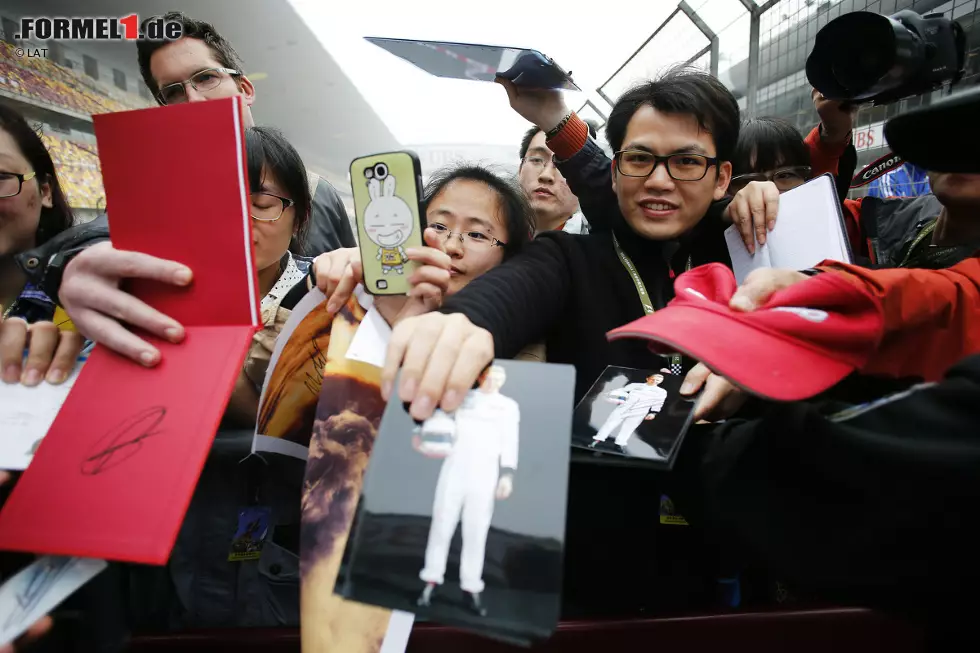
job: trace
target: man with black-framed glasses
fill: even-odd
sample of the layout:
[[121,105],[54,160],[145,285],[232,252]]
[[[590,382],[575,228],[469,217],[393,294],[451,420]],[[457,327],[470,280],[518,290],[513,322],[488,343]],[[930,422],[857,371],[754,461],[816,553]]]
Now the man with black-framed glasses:
[[[393,331],[382,380],[383,392],[409,403],[413,418],[425,420],[437,406],[451,412],[493,358],[512,358],[525,347],[544,338],[548,362],[571,364],[576,368],[576,399],[581,399],[608,365],[686,373],[686,392],[706,387],[697,415],[710,419],[732,413],[745,398],[729,383],[691,360],[655,355],[641,342],[607,341],[607,331],[664,307],[673,295],[673,277],[691,266],[718,261],[730,264],[724,240],[720,204],[731,178],[731,162],[739,132],[739,109],[734,96],[715,78],[700,71],[680,68],[628,91],[618,100],[609,117],[605,134],[616,156],[606,187],[588,195],[612,201],[600,215],[604,228],[583,236],[554,231],[542,232],[518,255],[483,275],[447,300],[440,311],[402,320]],[[680,587],[649,546],[658,536],[655,503],[666,488],[657,476],[623,473],[622,467],[574,464],[571,471],[564,593],[566,617],[597,611],[635,614],[658,603],[657,595],[649,590],[673,584],[680,594],[713,593],[717,580],[706,564]],[[587,146],[596,147],[583,120],[568,111],[558,97],[560,106],[549,116],[523,114],[543,131],[549,147],[561,162]],[[631,583],[594,561],[598,551],[615,551],[618,559],[630,559]],[[680,535],[687,555],[698,556],[698,534]],[[516,110],[524,93],[539,94],[504,82]],[[620,511],[608,511],[609,496],[621,499]],[[623,514],[640,516],[626,524]]]

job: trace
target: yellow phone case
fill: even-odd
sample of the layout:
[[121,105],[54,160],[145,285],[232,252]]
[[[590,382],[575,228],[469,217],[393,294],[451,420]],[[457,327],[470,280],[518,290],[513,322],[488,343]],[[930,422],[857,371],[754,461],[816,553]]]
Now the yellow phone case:
[[420,166],[414,153],[402,151],[379,154],[358,158],[351,163],[350,172],[363,271],[363,283],[367,292],[378,295],[400,295],[409,293],[408,279],[419,264],[406,259],[405,248],[423,246],[423,225],[420,213]]

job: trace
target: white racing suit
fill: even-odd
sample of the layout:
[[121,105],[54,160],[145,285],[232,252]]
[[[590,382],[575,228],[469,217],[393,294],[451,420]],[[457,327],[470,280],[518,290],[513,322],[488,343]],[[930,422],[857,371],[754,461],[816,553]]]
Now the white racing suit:
[[593,439],[599,442],[606,441],[618,426],[619,431],[615,438],[615,444],[625,447],[633,433],[642,423],[648,414],[660,412],[667,398],[667,391],[658,386],[645,383],[632,383],[609,394],[627,393],[626,399],[611,412]]
[[520,416],[517,402],[501,394],[471,390],[461,407],[455,411],[456,433],[452,451],[443,461],[436,488],[424,565],[419,577],[427,583],[443,584],[451,541],[458,524],[462,520],[462,548],[459,574],[461,587],[465,592],[478,593],[484,590],[483,573],[486,542],[491,522],[501,468],[517,470]]

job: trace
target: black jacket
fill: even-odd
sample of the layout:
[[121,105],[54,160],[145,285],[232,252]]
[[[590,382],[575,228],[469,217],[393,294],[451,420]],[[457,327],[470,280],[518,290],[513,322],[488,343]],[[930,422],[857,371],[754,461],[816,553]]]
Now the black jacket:
[[[611,232],[574,235],[558,232],[543,232],[517,256],[471,282],[467,287],[446,301],[441,311],[445,313],[464,313],[473,323],[493,333],[496,356],[509,359],[529,344],[545,340],[549,362],[574,364],[577,371],[576,400],[580,399],[607,365],[660,369],[665,361],[637,340],[606,341],[607,331],[644,316],[635,285],[614,251]],[[658,242],[641,239],[631,232],[618,212],[606,220],[619,236],[619,241],[636,266],[656,309],[663,308],[673,296],[673,275],[683,272],[689,257],[693,266],[715,261],[730,264],[722,233],[724,227],[717,215],[720,205],[715,206],[693,232],[679,242]]]
[[341,248],[355,247],[356,243],[346,209],[336,190],[327,180],[320,178],[312,197],[312,210],[311,221],[305,242],[294,248],[293,253],[302,256],[312,257]]
[[92,221],[72,227],[52,238],[40,246],[17,255],[16,260],[31,282],[41,288],[56,304],[60,304],[58,293],[64,269],[73,256],[92,245],[109,239],[108,219],[105,213]]
[[688,438],[672,476],[700,480],[699,490],[671,495],[688,519],[713,525],[720,539],[739,547],[782,577],[833,602],[879,607],[928,620],[943,620],[976,603],[974,593],[980,578],[980,530],[976,527],[980,509],[980,357],[975,354],[952,368],[941,383],[919,386],[854,409],[835,404],[792,403],[775,405],[764,418],[750,421],[734,420],[715,428],[710,438]]

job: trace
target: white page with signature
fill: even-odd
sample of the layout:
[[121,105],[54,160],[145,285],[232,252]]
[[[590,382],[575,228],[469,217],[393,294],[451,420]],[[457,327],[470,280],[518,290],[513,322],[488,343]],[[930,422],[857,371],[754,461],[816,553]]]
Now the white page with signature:
[[77,378],[88,354],[83,354],[79,359],[73,372],[65,382],[59,385],[52,385],[43,380],[39,386],[29,387],[20,384],[0,384],[0,470],[23,470],[28,467],[40,442],[47,433]]
[[766,245],[756,248],[756,255],[749,255],[734,224],[726,230],[725,235],[737,282],[741,284],[746,276],[754,269],[766,267],[800,270],[808,269],[827,259],[845,262],[852,262],[840,206],[832,175],[825,174],[780,195],[775,229],[767,233]]
[[108,566],[104,560],[50,556],[45,556],[38,559],[11,578],[0,587],[0,647],[4,646],[22,634],[36,621],[53,610],[68,597]]

